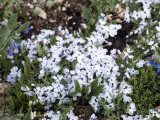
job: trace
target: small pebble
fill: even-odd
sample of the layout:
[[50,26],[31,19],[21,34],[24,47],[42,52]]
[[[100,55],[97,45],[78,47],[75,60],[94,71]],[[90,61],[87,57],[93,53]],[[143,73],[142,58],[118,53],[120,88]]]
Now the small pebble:
[[66,8],[64,7],[62,7],[62,11],[66,11]]

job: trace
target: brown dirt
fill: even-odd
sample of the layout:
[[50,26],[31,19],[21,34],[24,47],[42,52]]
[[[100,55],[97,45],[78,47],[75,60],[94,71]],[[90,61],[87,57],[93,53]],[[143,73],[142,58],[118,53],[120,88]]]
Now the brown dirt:
[[57,31],[58,26],[62,26],[63,29],[66,28],[72,33],[74,32],[78,32],[78,29],[80,25],[84,20],[82,16],[82,11],[80,5],[83,5],[87,7],[90,5],[90,1],[82,0],[64,0],[62,3],[56,4],[49,9],[49,8],[45,6],[46,7],[42,8],[46,13],[47,15],[47,19],[42,19],[41,17],[33,15],[32,9],[27,6],[28,3],[32,4],[34,7],[34,8],[38,6],[39,8],[38,4],[34,4],[33,1],[34,0],[25,0],[25,4],[22,4],[23,10],[25,7],[27,14],[24,15],[20,14],[18,15],[21,16],[18,20],[19,21],[22,23],[27,22],[25,21],[30,21],[30,25],[34,27],[34,29],[28,34],[27,35],[23,34],[22,35],[23,38],[30,38],[31,36],[31,35],[35,34],[35,35],[39,33],[41,29],[49,29]]

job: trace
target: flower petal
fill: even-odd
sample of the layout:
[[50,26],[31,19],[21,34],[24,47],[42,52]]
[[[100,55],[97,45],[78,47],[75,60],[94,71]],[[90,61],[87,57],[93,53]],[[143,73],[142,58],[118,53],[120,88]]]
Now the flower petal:
[[11,55],[12,54],[12,50],[8,49],[10,50],[7,50],[8,55]]
[[156,73],[156,76],[160,76],[160,68],[159,68]]

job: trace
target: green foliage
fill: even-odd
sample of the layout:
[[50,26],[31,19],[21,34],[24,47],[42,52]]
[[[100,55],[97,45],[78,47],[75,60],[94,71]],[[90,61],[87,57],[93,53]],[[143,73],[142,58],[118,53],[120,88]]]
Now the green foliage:
[[96,79],[93,81],[92,80],[91,87],[91,95],[94,96],[98,96],[100,94],[104,87],[104,85],[98,85],[98,78]]
[[[74,92],[70,92],[69,95],[72,96],[76,95],[76,93],[80,92],[82,95],[82,97],[78,99],[81,99],[82,104],[85,104],[87,100],[88,101],[92,96],[98,96],[102,91],[104,87],[104,85],[98,85],[98,79],[96,79],[90,84],[92,85],[82,85],[82,88],[80,85],[77,79],[75,82],[75,91]],[[91,92],[89,93],[88,93],[90,88],[91,88]]]
[[3,112],[0,112],[0,118],[3,118],[3,120],[15,120],[13,119],[20,120],[30,120],[31,118],[31,110],[30,108],[25,116],[22,112],[23,111],[23,107],[20,108],[18,113],[14,112],[17,111],[15,99],[10,97],[11,98],[6,99],[6,102],[5,100],[7,107],[7,114],[8,112],[9,116],[4,115]]
[[92,15],[90,11],[84,6],[82,6],[83,16],[85,20],[86,18],[87,22],[91,22],[90,21],[92,17]]
[[104,107],[103,108],[102,115],[103,113],[106,117],[107,115],[107,119],[114,120],[119,120],[121,118],[117,118],[116,114],[111,110],[113,109],[109,109],[106,105],[106,104],[103,100],[99,100],[100,106]]
[[31,118],[31,113],[32,109],[29,109],[27,113],[24,117],[23,120],[30,120]]
[[[1,0],[0,4],[0,8],[1,6],[2,8],[3,13],[2,11],[3,20],[5,18],[7,18],[11,15],[13,14],[13,9],[14,7],[18,7],[19,9],[19,6],[22,2],[22,0]],[[2,20],[1,18],[0,21]]]
[[81,90],[81,88],[79,83],[76,79],[75,84],[75,90],[76,92],[80,92]]
[[81,7],[82,9],[84,19],[85,19],[88,26],[87,30],[88,28],[88,31],[92,32],[90,31],[93,31],[95,28],[94,27],[98,20],[98,16],[99,18],[101,11],[100,13],[101,9],[100,10],[101,6],[99,0],[92,0],[91,4],[89,8],[87,8],[84,6]]
[[64,86],[69,83],[65,80],[63,78],[60,83],[64,85]]
[[21,77],[22,82],[26,84],[30,84],[34,82],[37,82],[37,84],[43,81],[39,81],[38,79],[39,71],[40,73],[39,62],[36,60],[32,60],[34,61],[30,62],[29,58],[24,55],[25,61],[25,65],[23,69],[24,74],[22,74],[22,79]]
[[43,57],[47,54],[47,52],[43,46],[39,45],[36,49],[38,54],[38,56]]
[[155,52],[154,57],[153,56],[150,60],[149,58],[148,61],[152,61],[157,62],[160,66],[160,58],[159,51],[160,49],[158,48],[154,50],[156,51]]
[[49,9],[55,4],[52,0],[48,0],[46,4],[46,5]]
[[98,85],[100,86],[95,86],[97,87],[93,88],[93,91],[92,96],[98,96],[100,94],[104,87],[104,85]]
[[[32,97],[29,97],[22,92],[20,86],[29,86],[33,91],[33,89],[30,85],[34,82],[38,86],[50,85],[51,82],[55,82],[48,70],[45,72],[45,76],[39,80],[38,77],[40,70],[40,64],[38,60],[34,60],[31,62],[27,56],[27,52],[22,48],[21,50],[22,54],[22,58],[18,57],[17,58],[18,54],[14,54],[15,63],[11,64],[10,59],[7,59],[7,55],[6,51],[4,51],[13,40],[17,42],[21,39],[13,34],[28,30],[29,22],[25,23],[21,28],[17,28],[17,20],[18,16],[14,13],[10,18],[7,25],[0,27],[0,75],[2,72],[5,76],[9,73],[11,68],[15,65],[22,69],[22,77],[9,89],[7,94],[8,100],[6,100],[7,114],[8,112],[9,116],[4,116],[0,112],[0,117],[3,117],[4,120],[12,120],[17,119],[30,120],[31,114],[31,109],[27,103],[31,100],[36,100],[36,95]],[[145,115],[149,113],[148,110],[157,106],[159,106],[160,92],[159,88],[160,84],[159,80],[156,76],[155,71],[157,70],[153,66],[149,67],[146,66],[142,68],[141,67],[139,75],[136,75],[130,79],[125,78],[127,82],[133,86],[133,93],[130,95],[133,101],[136,105],[137,111],[135,114],[140,114]],[[84,105],[89,101],[92,96],[98,96],[102,91],[105,86],[98,82],[98,77],[89,85],[81,85],[77,79],[75,82],[75,91],[67,96],[70,100],[67,105],[57,105],[58,102],[53,103],[51,109],[57,111],[61,111],[60,120],[66,120],[67,118],[66,114],[73,108],[71,107],[77,105],[78,101]],[[92,0],[89,9],[82,5],[83,16],[86,21],[88,26],[87,29],[90,32],[94,30],[94,26],[98,20],[100,13],[108,13],[113,12],[114,14],[115,5],[121,1],[117,0]],[[126,63],[127,58],[123,60],[119,55],[116,62],[119,67],[122,63],[125,68],[119,68],[120,76],[117,77],[118,82],[122,82],[124,75],[126,67],[135,68],[136,62],[133,60],[141,60],[149,56],[143,54],[146,49],[150,49],[152,47],[147,45],[146,38],[151,38],[156,31],[152,29],[156,27],[149,25],[147,27],[151,34],[147,36],[139,36],[139,40],[138,44],[145,48],[137,47],[137,43],[131,47],[134,51],[132,54],[135,56],[133,59],[128,59],[129,64]],[[103,99],[99,101],[101,108],[100,112],[104,115],[109,119],[114,120],[120,120],[120,115],[125,113],[127,108],[128,104],[123,102],[123,95],[119,93],[117,97],[112,100],[115,106],[114,110],[107,107],[108,103],[106,103]],[[70,70],[74,70],[75,65],[77,62],[76,60],[72,62],[65,59],[67,58],[62,58],[61,62],[58,64],[61,68],[58,74],[63,74],[64,67]],[[47,55],[47,51],[45,51],[44,44],[40,43],[37,49],[37,56],[41,58]],[[2,0],[2,4],[1,2],[0,5],[12,7],[15,0]],[[34,106],[35,109],[41,113],[44,111],[43,105],[38,102]],[[45,5],[42,0],[38,0],[43,8],[46,4],[50,9],[53,5],[53,1],[48,0]],[[156,61],[156,62],[160,63],[159,50],[155,50],[155,58],[151,59]],[[76,102],[72,100],[76,93],[80,92],[82,95]],[[134,4],[131,8],[131,11],[135,10],[139,10],[142,4],[137,4],[134,9]],[[51,40],[51,45],[56,45],[56,34]],[[63,78],[60,83],[64,85],[70,84]],[[11,11],[8,10],[3,16],[10,16],[12,12],[11,8]],[[152,7],[155,11],[159,11],[159,7],[156,5],[152,5]],[[140,19],[137,21],[133,21],[136,23],[135,27],[139,25]],[[156,18],[156,13],[152,13],[154,14],[154,20],[159,20],[159,17]],[[25,61],[25,65],[23,67],[21,64],[21,60]],[[90,34],[86,33],[83,35],[84,39]],[[153,55],[154,51],[152,50],[148,53]],[[39,14],[39,11],[35,11],[34,10],[35,14]],[[69,45],[68,43],[63,46],[68,47]],[[26,113],[25,117],[22,113]],[[147,31],[143,31],[143,34]],[[9,4],[10,1],[12,4]],[[132,1],[135,2],[135,0]],[[131,6],[131,4],[128,5]]]
[[[31,108],[27,113],[26,115],[25,115],[20,112],[17,114],[13,114],[9,116],[6,116],[2,114],[4,113],[0,111],[0,118],[2,118],[4,120],[31,120]],[[23,119],[23,117],[24,117],[24,118]]]
[[1,26],[0,29],[0,51],[6,50],[6,49],[9,45],[10,44],[14,41],[13,40],[18,43],[20,42],[20,37],[16,36],[15,37],[15,33],[19,33],[28,29],[29,23],[30,22],[26,22],[23,26],[16,30],[17,26],[17,20],[18,16],[15,14],[13,14],[8,21],[8,24],[5,26]]
[[0,51],[0,72],[2,75],[6,75],[10,73],[10,70],[13,66],[13,64],[12,64],[10,59],[7,58],[7,54],[6,51]]
[[98,83],[98,78],[96,79],[95,80],[91,82],[91,89],[95,89],[93,88],[97,87]]
[[21,114],[14,114],[16,115],[8,116],[0,116],[0,118],[2,118],[4,120],[22,120],[22,117],[25,115]]
[[102,0],[101,3],[101,4],[103,7],[102,8],[104,12],[114,12],[116,4],[120,3],[120,0]]
[[144,115],[148,114],[148,110],[151,108],[155,108],[155,107],[159,106],[160,92],[159,85],[160,87],[160,82],[158,78],[156,78],[156,74],[153,66],[152,66],[147,69],[141,69],[139,75],[140,73],[140,77],[138,74],[133,81],[133,79],[130,79],[130,83],[133,87],[133,93],[131,95],[133,101],[136,105],[137,111],[138,114],[142,114]]
[[89,90],[89,86],[87,85],[82,85],[82,89],[81,92],[84,97],[87,96]]
[[[17,82],[18,83],[13,84],[10,88],[7,89],[5,102],[8,114],[9,113],[10,113],[9,115],[17,114],[16,112],[17,110],[21,111],[25,112],[28,111],[29,106],[28,104],[31,98],[30,98],[21,91],[21,84]],[[15,108],[16,110],[14,110]]]
[[63,107],[62,110],[63,111],[60,116],[60,120],[67,120],[67,113],[71,111],[72,107]]

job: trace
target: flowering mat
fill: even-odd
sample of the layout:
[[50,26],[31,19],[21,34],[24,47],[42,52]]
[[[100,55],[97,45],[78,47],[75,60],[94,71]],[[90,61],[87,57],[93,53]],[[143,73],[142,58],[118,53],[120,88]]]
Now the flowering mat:
[[69,0],[1,0],[0,5],[0,96],[0,120],[91,120],[159,120],[160,118],[160,27],[160,0]]

